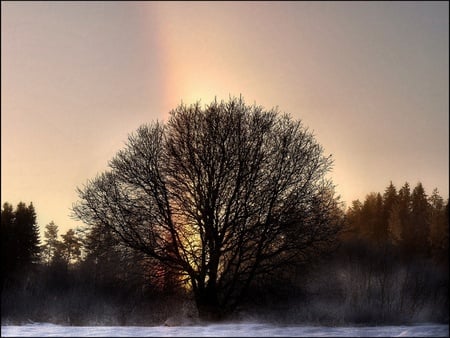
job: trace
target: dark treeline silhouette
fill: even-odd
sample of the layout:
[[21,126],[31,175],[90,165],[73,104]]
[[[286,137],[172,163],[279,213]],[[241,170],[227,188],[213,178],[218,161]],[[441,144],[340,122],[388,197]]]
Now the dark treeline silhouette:
[[[369,193],[363,202],[354,201],[345,213],[345,227],[340,236],[338,249],[317,260],[284,268],[282,272],[255,279],[245,298],[230,319],[256,319],[289,323],[317,323],[338,324],[359,323],[372,324],[421,322],[448,322],[448,198],[445,202],[435,189],[429,197],[420,183],[411,191],[407,182],[398,191],[391,182],[383,193]],[[42,321],[74,325],[159,325],[165,322],[169,325],[193,323],[197,317],[197,309],[184,279],[155,260],[124,245],[108,230],[98,226],[75,230],[70,229],[63,235],[58,237],[58,226],[52,222],[46,225],[44,236],[39,246],[34,209],[21,203],[15,212],[10,204],[4,203],[2,214],[2,323],[22,323],[30,321]],[[14,250],[6,239],[16,238],[18,249]],[[29,217],[15,217],[22,212]]]
[[[391,183],[383,194],[370,193],[363,203],[355,201],[345,214],[346,226],[340,237],[340,248],[313,262],[285,267],[282,273],[255,279],[245,298],[230,319],[257,319],[282,322],[347,324],[352,323],[404,323],[422,321],[448,323],[448,199],[445,203],[435,189],[429,198],[420,183],[411,194],[407,183],[398,192]],[[34,209],[26,207],[22,202],[15,212],[10,204],[5,203],[2,210],[2,323],[51,322],[69,325],[160,325],[172,317],[174,325],[195,322],[196,307],[184,280],[154,260],[124,245],[101,227],[94,227],[76,231],[69,229],[66,234],[58,237],[58,226],[52,222],[46,225],[42,244],[38,246]],[[27,221],[14,230],[17,221],[27,217],[14,218],[17,212],[30,215]],[[5,240],[16,238],[17,251]],[[413,214],[426,217],[416,223]],[[427,233],[418,237],[417,233]]]
[[411,192],[410,186],[407,182],[397,191],[396,187],[391,182],[383,194],[377,193],[368,194],[363,204],[357,199],[347,211],[347,218],[348,226],[346,236],[346,240],[353,240],[371,247],[383,250],[389,247],[395,249],[396,255],[407,261],[422,259],[432,259],[436,263],[447,265],[448,261],[448,199],[446,203],[435,188],[431,195],[427,196],[424,188],[420,182],[416,186]]
[[437,321],[448,322],[448,213],[449,203],[442,198],[435,188],[430,196],[426,195],[423,185],[419,182],[412,191],[407,182],[398,190],[391,181],[383,193],[369,193],[363,202],[355,200],[346,212],[346,228],[341,235],[341,247],[327,264],[328,276],[333,278],[333,287],[340,303],[337,307],[344,319],[359,322],[392,322]]
[[9,203],[5,203],[1,211],[2,266],[2,282],[1,305],[2,324],[9,323],[50,322],[68,325],[160,324],[172,314],[182,310],[189,305],[183,305],[185,292],[172,286],[166,276],[160,274],[158,279],[152,272],[156,267],[138,253],[117,244],[107,232],[98,233],[98,227],[88,231],[84,229],[70,230],[58,237],[58,227],[53,221],[46,225],[42,245],[38,240],[38,230],[36,226],[36,216],[32,203],[28,208],[21,202],[15,212]]

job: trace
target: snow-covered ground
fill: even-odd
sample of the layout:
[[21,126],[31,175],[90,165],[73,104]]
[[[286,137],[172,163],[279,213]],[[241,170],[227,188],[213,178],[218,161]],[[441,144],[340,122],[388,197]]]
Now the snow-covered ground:
[[73,336],[98,337],[131,336],[137,337],[142,336],[190,336],[194,337],[209,336],[238,336],[242,337],[259,336],[287,336],[310,337],[353,337],[357,336],[366,337],[374,337],[378,336],[389,337],[411,336],[422,337],[449,337],[449,325],[427,324],[422,324],[407,326],[341,327],[309,326],[279,326],[268,324],[262,324],[248,323],[195,326],[184,326],[170,327],[164,326],[144,327],[130,326],[114,327],[98,326],[92,327],[62,326],[43,323],[18,326],[1,326],[1,336],[53,336],[64,337]]

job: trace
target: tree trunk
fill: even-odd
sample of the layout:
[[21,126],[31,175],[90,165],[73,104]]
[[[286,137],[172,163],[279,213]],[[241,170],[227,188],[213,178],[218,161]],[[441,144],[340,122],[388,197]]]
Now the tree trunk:
[[223,317],[224,314],[219,304],[217,290],[213,285],[208,284],[205,288],[197,289],[195,296],[196,304],[200,320],[202,321],[213,322],[220,321]]

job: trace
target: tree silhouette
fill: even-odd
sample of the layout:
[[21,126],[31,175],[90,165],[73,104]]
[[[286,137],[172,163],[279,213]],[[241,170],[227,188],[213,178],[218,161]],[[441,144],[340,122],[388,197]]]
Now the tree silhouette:
[[387,230],[384,226],[382,215],[383,209],[383,200],[381,194],[372,192],[366,196],[366,198],[360,210],[360,218],[359,220],[363,226],[360,226],[360,233],[362,237],[374,243],[379,244],[385,239]]
[[434,189],[429,199],[430,207],[431,208],[430,215],[430,241],[432,253],[433,256],[436,260],[445,262],[448,261],[449,226],[448,209],[448,199],[445,205],[443,198],[439,194],[437,189]]
[[31,202],[28,207],[22,201],[16,207],[14,224],[16,236],[17,260],[19,265],[25,265],[31,263],[37,263],[39,258],[40,249],[39,248],[39,232],[36,220],[36,215],[34,207]]
[[21,268],[26,268],[31,265],[38,262],[40,250],[39,245],[39,234],[36,219],[36,215],[34,207],[31,202],[28,207],[21,201],[14,211],[12,205],[6,202],[3,206],[1,213],[1,249],[2,285],[9,276],[17,270]]
[[283,267],[301,262],[332,248],[341,224],[337,216],[338,204],[331,182],[324,177],[332,167],[332,158],[323,156],[323,151],[311,132],[286,114],[282,115],[275,110],[265,111],[262,107],[245,105],[242,99],[231,98],[228,102],[214,102],[202,109],[199,103],[189,106],[181,105],[171,112],[171,117],[167,124],[156,123],[142,126],[129,137],[127,145],[109,162],[110,170],[89,181],[78,192],[80,199],[73,207],[74,216],[89,225],[106,227],[124,244],[157,260],[171,270],[178,271],[188,278],[194,295],[200,319],[218,319],[233,310],[256,278],[262,275],[279,272]]
[[1,226],[0,230],[1,250],[1,277],[2,281],[1,285],[2,289],[7,276],[15,269],[16,265],[16,261],[13,257],[14,253],[13,243],[14,239],[14,212],[13,207],[10,203],[5,202],[1,211]]
[[45,230],[44,235],[45,241],[42,247],[42,258],[43,262],[49,265],[51,264],[56,252],[58,248],[58,244],[59,242],[57,238],[58,236],[58,226],[52,221],[45,226]]
[[429,254],[430,245],[429,241],[430,233],[430,220],[428,199],[422,184],[419,182],[414,189],[411,196],[412,206],[411,216],[413,221],[410,228],[411,240],[411,244],[413,247],[413,252],[425,256]]
[[398,219],[398,206],[397,208],[398,197],[397,192],[395,187],[391,181],[389,185],[386,189],[383,195],[383,204],[382,219],[381,223],[382,225],[381,240],[386,242],[394,237],[395,229],[396,228],[394,225]]
[[80,260],[81,254],[81,243],[76,233],[73,229],[69,229],[66,233],[62,235],[61,251],[61,255],[67,263],[74,263]]
[[408,256],[410,250],[411,236],[410,227],[412,222],[411,215],[412,206],[411,201],[411,195],[410,186],[408,182],[406,182],[399,191],[398,196],[398,209],[399,217],[401,225],[400,228],[400,240],[402,248],[404,255]]

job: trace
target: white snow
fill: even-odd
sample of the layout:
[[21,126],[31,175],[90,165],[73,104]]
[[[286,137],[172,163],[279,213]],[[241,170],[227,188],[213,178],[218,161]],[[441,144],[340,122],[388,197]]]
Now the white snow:
[[165,336],[177,337],[226,336],[238,336],[242,337],[263,336],[331,337],[349,337],[353,336],[370,337],[384,336],[400,337],[449,337],[449,326],[438,324],[420,324],[408,326],[384,326],[362,327],[336,327],[314,326],[280,326],[268,324],[252,323],[221,324],[198,326],[179,326],[175,327],[159,326],[148,327],[134,326],[63,326],[45,323],[17,326],[9,325],[1,326],[1,336],[24,336],[31,337],[35,336],[46,337],[56,336],[61,337],[81,336],[90,337],[103,337],[126,336],[140,337]]

